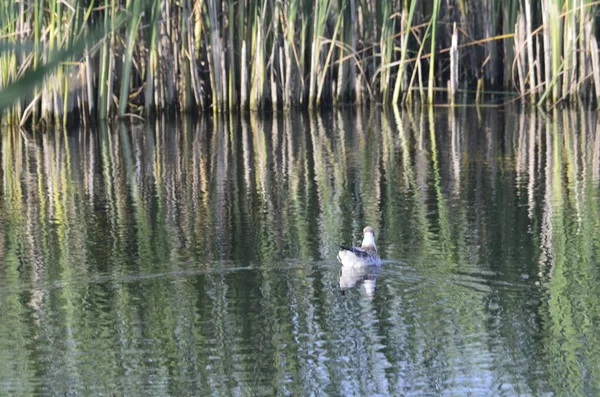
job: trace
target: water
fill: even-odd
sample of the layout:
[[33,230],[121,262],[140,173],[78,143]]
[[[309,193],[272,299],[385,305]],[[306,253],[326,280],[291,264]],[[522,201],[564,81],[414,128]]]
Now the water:
[[[51,134],[36,134],[4,129],[1,140],[0,255],[0,394],[5,395],[382,395],[591,395],[600,393],[600,223],[600,121],[595,113],[522,114],[508,109],[409,111],[369,109],[318,114],[190,120],[159,120],[142,125],[125,124]],[[366,275],[342,272],[336,258],[338,244],[357,243],[366,224],[374,227],[383,267]]]

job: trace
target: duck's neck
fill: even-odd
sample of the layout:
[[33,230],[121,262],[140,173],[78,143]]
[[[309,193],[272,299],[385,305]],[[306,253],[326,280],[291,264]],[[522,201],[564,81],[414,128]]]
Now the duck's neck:
[[365,233],[364,236],[361,247],[365,249],[369,248],[370,249],[376,250],[374,235],[373,233]]

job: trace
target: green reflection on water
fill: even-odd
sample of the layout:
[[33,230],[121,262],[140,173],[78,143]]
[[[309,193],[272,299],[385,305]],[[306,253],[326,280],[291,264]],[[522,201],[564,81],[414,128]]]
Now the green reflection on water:
[[[32,134],[11,130],[3,131],[0,253],[0,390],[21,395],[93,393],[136,395],[239,394],[243,395],[328,393],[333,395],[406,394],[598,394],[598,330],[600,130],[596,113],[557,112],[547,115],[521,114],[510,111],[357,109],[337,112],[235,117],[221,115],[200,119],[159,119],[144,125],[99,125],[94,129],[52,134]],[[365,224],[373,225],[384,264],[371,297],[360,286],[340,292],[337,245],[359,242]]]

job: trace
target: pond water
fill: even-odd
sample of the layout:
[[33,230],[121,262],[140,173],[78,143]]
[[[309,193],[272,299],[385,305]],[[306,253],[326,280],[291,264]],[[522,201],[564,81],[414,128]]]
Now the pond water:
[[[144,124],[99,125],[94,128],[44,134],[4,129],[1,137],[0,252],[0,394],[29,395],[357,395],[592,395],[600,392],[600,122],[596,113],[561,111],[525,114],[510,109],[402,110],[373,108],[289,115],[160,119]],[[339,244],[357,244],[365,225],[373,226],[383,266],[368,277],[343,272],[336,258]]]

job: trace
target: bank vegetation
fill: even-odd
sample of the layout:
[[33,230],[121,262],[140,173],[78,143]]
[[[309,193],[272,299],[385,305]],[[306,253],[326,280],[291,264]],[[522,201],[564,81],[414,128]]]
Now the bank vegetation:
[[399,0],[387,1],[365,0],[220,0],[128,0],[25,0],[0,3],[0,109],[5,110],[5,120],[21,123],[32,122],[63,123],[74,113],[85,119],[132,115],[141,117],[163,110],[195,111],[211,109],[215,111],[309,108],[346,103],[456,103],[461,93],[470,94],[468,101],[484,102],[487,95],[502,93],[502,100],[521,100],[528,105],[548,107],[563,102],[581,102],[592,106],[598,103],[600,88],[596,16],[598,1],[580,0],[523,0]]

